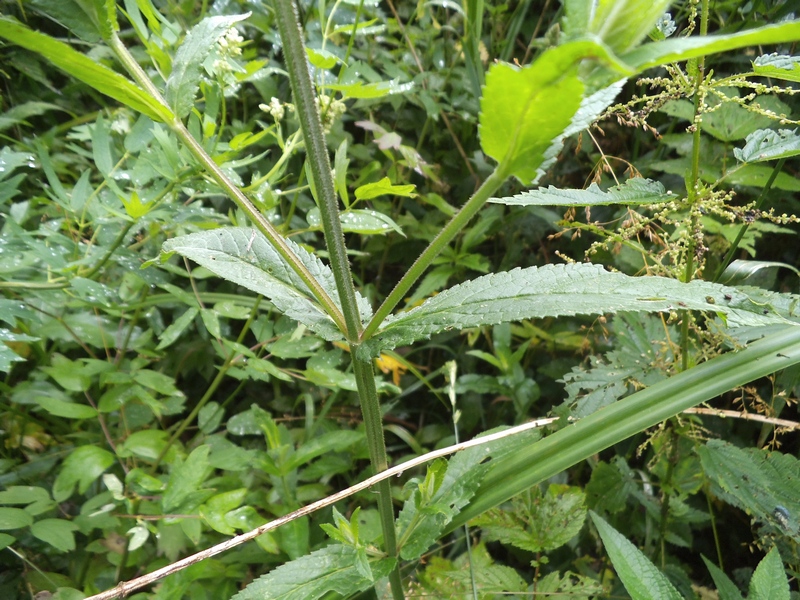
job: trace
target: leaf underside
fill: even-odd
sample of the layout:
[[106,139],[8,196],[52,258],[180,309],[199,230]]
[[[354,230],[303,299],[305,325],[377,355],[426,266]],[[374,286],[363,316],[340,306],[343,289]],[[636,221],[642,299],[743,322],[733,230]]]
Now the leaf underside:
[[509,205],[532,206],[588,206],[622,204],[654,204],[676,199],[673,195],[667,192],[661,183],[647,179],[639,178],[634,178],[626,181],[622,184],[603,191],[596,183],[592,183],[587,189],[560,189],[553,186],[522,192],[512,197],[498,198],[491,198],[489,202]]

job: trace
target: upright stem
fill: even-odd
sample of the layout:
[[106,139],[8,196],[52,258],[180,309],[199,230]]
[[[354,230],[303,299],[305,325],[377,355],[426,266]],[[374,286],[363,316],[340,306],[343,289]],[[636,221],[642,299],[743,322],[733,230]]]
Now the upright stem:
[[[274,0],[277,22],[283,46],[283,53],[292,88],[296,108],[303,132],[308,159],[317,193],[324,234],[345,320],[345,333],[350,345],[353,364],[365,427],[371,463],[376,474],[386,470],[388,466],[382,423],[382,419],[372,362],[356,357],[362,327],[339,214],[338,202],[333,182],[329,157],[310,76],[295,4],[290,0]],[[390,483],[384,479],[378,486],[378,504],[384,539],[384,549],[391,557],[398,557]],[[392,594],[395,600],[403,600],[404,593],[398,564],[389,576]]]
[[[696,245],[695,235],[699,222],[695,207],[698,197],[698,189],[700,174],[701,124],[700,116],[702,111],[703,98],[702,85],[705,77],[704,56],[696,59],[694,99],[693,139],[691,173],[686,187],[690,213],[689,235],[690,239],[687,248],[686,263],[683,280],[686,284],[694,277]],[[689,311],[682,311],[681,336],[681,352],[682,370],[689,369]],[[706,36],[708,28],[708,20],[709,4],[708,0],[702,0],[701,12],[700,35]]]

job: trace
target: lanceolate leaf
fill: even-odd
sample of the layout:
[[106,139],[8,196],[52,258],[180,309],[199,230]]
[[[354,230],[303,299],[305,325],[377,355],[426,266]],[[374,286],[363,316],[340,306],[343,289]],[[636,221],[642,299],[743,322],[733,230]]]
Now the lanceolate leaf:
[[569,264],[526,268],[488,275],[451,288],[427,300],[420,306],[388,318],[373,338],[362,344],[360,351],[374,357],[382,350],[408,344],[446,330],[460,329],[524,319],[583,314],[613,313],[623,311],[670,311],[680,309],[702,310],[724,316],[729,326],[758,325],[785,321],[764,306],[756,304],[736,289],[698,280],[685,285],[673,279],[658,277],[634,277],[606,271],[602,266],[589,264]]
[[694,37],[675,38],[660,42],[647,44],[621,56],[622,61],[638,72],[662,64],[695,58],[711,54],[759,44],[775,44],[795,41],[800,39],[800,21],[792,21],[731,34]]
[[[271,301],[279,311],[307,326],[326,340],[340,340],[342,336],[333,321],[315,300],[313,294],[265,238],[255,230],[230,227],[183,236],[164,242],[163,252],[176,252],[198,263],[223,278],[263,295]],[[331,270],[314,256],[287,239],[288,244],[333,300],[339,302]],[[371,315],[370,305],[362,296],[358,296],[361,319],[368,319]]]
[[734,148],[734,156],[740,161],[750,163],[767,161],[790,157],[800,154],[800,138],[794,130],[782,130],[760,129],[747,136],[745,145],[742,149]]
[[8,18],[0,18],[0,37],[29,50],[40,54],[57,67],[104,94],[139,112],[157,121],[170,121],[172,116],[168,109],[126,78],[67,45],[46,35],[34,31]]
[[395,560],[388,558],[370,561],[373,580],[366,577],[361,573],[356,565],[358,551],[353,547],[336,544],[322,549],[285,564],[249,584],[244,590],[234,596],[231,600],[314,600],[332,592],[344,597],[349,597],[374,585],[374,581],[387,576],[394,566]]
[[194,105],[195,96],[199,88],[202,65],[219,39],[232,25],[249,17],[250,13],[240,15],[207,17],[192,29],[176,53],[173,63],[172,71],[167,81],[165,96],[168,103],[173,109],[179,118],[184,118]]
[[666,191],[661,183],[647,179],[633,178],[620,185],[611,187],[606,191],[601,190],[596,183],[592,183],[588,189],[560,189],[553,186],[526,191],[512,197],[500,198],[490,198],[490,202],[510,205],[533,206],[586,206],[620,204],[632,205],[637,204],[653,204],[675,199],[670,192]]
[[800,57],[784,55],[779,55],[775,53],[758,57],[753,63],[753,71],[757,74],[765,77],[774,78],[797,82],[800,82]]
[[471,502],[446,528],[451,531],[490,508],[625,439],[691,407],[758,378],[800,363],[800,327],[783,327],[780,331],[755,342],[745,349],[717,357],[616,402],[537,442],[508,457],[497,461]]
[[669,581],[641,551],[597,514],[590,510],[590,515],[598,531],[615,569],[623,584],[633,600],[682,600],[681,595]]

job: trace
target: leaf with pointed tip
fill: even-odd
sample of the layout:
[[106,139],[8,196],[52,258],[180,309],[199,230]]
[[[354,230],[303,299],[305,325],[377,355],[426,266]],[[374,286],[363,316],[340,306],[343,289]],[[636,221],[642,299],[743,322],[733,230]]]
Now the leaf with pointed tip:
[[54,65],[72,76],[104,94],[135,110],[144,114],[154,120],[169,122],[172,118],[171,111],[126,78],[67,45],[49,36],[32,30],[8,18],[0,17],[0,37],[31,51],[40,54]]
[[734,148],[734,155],[739,161],[748,163],[768,161],[791,157],[800,154],[800,138],[794,130],[782,130],[760,129],[746,136],[745,146],[741,149]]
[[753,600],[789,600],[791,597],[789,585],[781,556],[777,548],[773,547],[761,561],[757,567],[750,581],[748,599]]
[[621,56],[621,60],[638,72],[667,63],[682,61],[715,53],[761,44],[776,44],[800,40],[800,21],[789,21],[732,34],[675,38],[660,42],[646,44]]
[[200,84],[202,65],[219,39],[232,25],[249,17],[251,13],[241,15],[219,16],[207,17],[193,27],[179,48],[173,61],[172,71],[167,81],[165,93],[165,99],[178,117],[182,119],[189,113],[194,104],[194,100]]
[[774,54],[764,55],[757,58],[753,63],[753,69],[754,73],[761,76],[785,80],[789,81],[800,82],[800,57],[785,55]]
[[[308,327],[326,340],[339,340],[344,338],[333,321],[315,300],[311,291],[261,233],[253,229],[228,227],[183,236],[166,241],[162,247],[164,252],[176,252],[198,263],[221,277],[262,295],[269,299],[278,310]],[[338,303],[338,296],[332,272],[318,258],[291,241],[286,239],[288,245],[332,299]],[[371,308],[367,300],[358,295],[360,317],[367,320],[371,317]]]
[[584,263],[527,268],[492,274],[458,285],[428,299],[419,306],[388,318],[376,334],[358,348],[362,356],[377,356],[380,351],[411,343],[440,332],[531,318],[611,313],[630,311],[666,312],[680,308],[715,313],[725,318],[729,326],[758,325],[787,321],[765,306],[754,303],[744,294],[735,289],[699,280],[686,284],[664,277],[631,277],[621,273],[607,271],[601,266]]
[[705,556],[701,556],[704,562],[709,571],[716,586],[721,600],[744,600],[739,590],[734,582],[730,580],[724,572],[711,562]]
[[595,525],[617,573],[628,592],[634,600],[682,600],[681,595],[669,581],[642,552],[621,534],[594,512],[590,510],[590,515]]
[[340,597],[349,597],[374,585],[374,581],[387,576],[394,567],[395,559],[389,558],[371,560],[369,564],[373,579],[366,578],[359,570],[357,565],[358,551],[351,546],[335,544],[284,564],[249,584],[246,588],[234,596],[231,600],[314,600],[322,597],[331,592],[335,592]]
[[647,179],[639,178],[632,178],[620,185],[611,187],[606,191],[601,190],[596,183],[592,183],[588,189],[561,189],[551,186],[523,192],[512,197],[500,198],[491,198],[489,202],[502,204],[526,206],[590,206],[620,204],[632,205],[639,204],[653,204],[676,199],[670,193],[666,191],[661,183]]

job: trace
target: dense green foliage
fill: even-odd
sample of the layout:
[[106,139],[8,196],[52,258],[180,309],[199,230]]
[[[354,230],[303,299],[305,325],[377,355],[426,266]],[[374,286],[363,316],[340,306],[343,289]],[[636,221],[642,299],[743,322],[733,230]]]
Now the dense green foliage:
[[485,3],[479,0],[402,3],[350,0],[316,3],[277,1],[33,0],[5,4],[0,19],[2,69],[0,177],[0,597],[83,599],[298,510],[398,463],[488,431],[547,415],[558,417],[547,431],[522,433],[459,452],[350,496],[127,595],[141,600],[372,597],[581,597],[786,599],[798,596],[800,497],[796,412],[800,358],[797,221],[798,87],[800,25],[783,2],[657,2],[641,0]]

